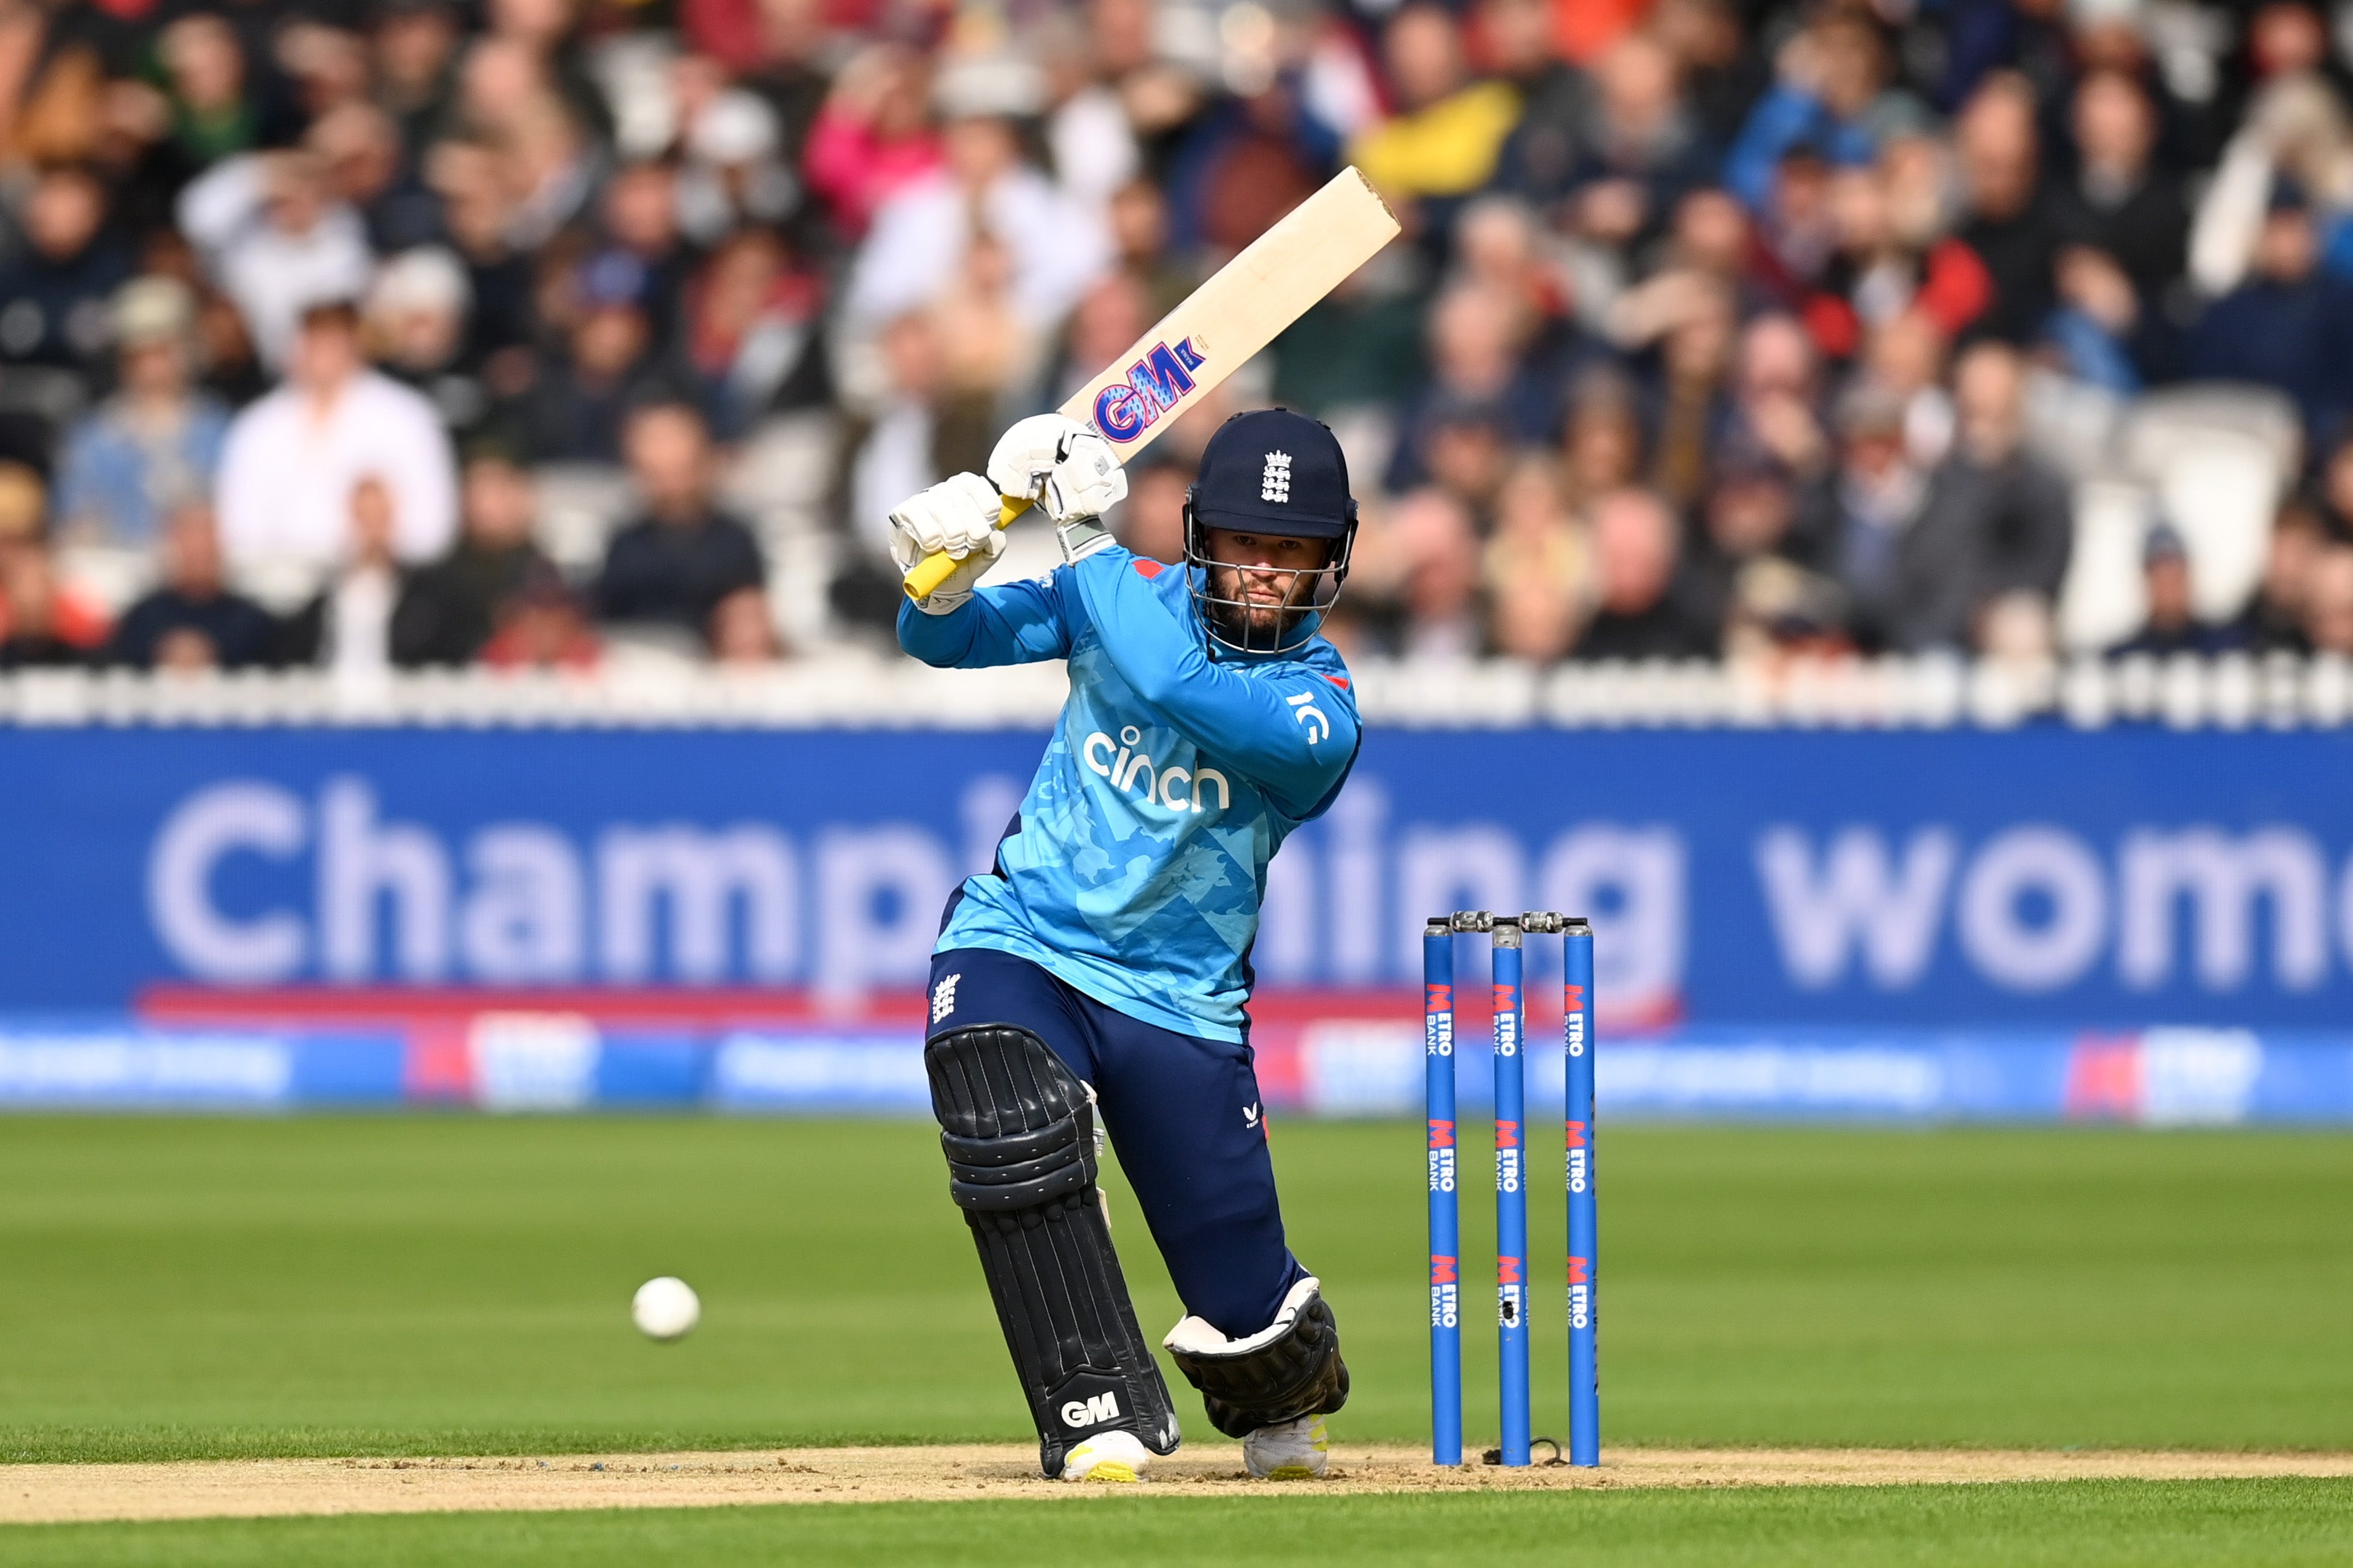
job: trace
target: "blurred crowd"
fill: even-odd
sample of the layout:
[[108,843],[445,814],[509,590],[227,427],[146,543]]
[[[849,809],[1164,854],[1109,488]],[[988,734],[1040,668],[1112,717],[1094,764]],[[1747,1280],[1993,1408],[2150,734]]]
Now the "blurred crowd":
[[[1225,415],[1271,402],[1316,413],[1342,435],[1365,510],[1354,577],[1330,631],[1349,650],[1416,658],[1629,658],[1934,651],[2048,658],[2086,561],[2084,409],[2114,425],[2190,385],[2223,384],[2285,428],[2241,540],[2156,503],[2131,529],[2110,652],[2353,650],[2353,6],[2140,0],[0,0],[0,665],[589,668],[626,648],[751,665],[885,631],[898,599],[882,521],[896,500],[985,457],[1004,424],[1058,402],[1345,163],[1376,183],[1407,232],[1140,459],[1115,526],[1136,550],[1172,558],[1193,456]],[[594,526],[554,530],[558,491]]]

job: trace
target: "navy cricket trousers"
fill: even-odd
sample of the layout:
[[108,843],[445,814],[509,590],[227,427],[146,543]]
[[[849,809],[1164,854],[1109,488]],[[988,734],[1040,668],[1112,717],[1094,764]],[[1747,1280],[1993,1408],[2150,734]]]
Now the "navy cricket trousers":
[[992,950],[963,947],[934,954],[931,970],[932,1036],[975,1025],[1016,1026],[1033,1032],[1096,1094],[1099,1112],[1185,1308],[1230,1338],[1244,1338],[1271,1325],[1291,1287],[1306,1275],[1285,1243],[1267,1142],[1263,1111],[1249,1046],[1186,1036],[1134,1019],[1082,994],[1028,960]]

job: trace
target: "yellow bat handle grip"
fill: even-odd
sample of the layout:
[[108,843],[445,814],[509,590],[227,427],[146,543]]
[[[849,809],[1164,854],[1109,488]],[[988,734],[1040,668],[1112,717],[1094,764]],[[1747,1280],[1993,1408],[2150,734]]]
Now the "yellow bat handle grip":
[[[934,552],[925,557],[907,572],[902,581],[902,588],[908,599],[920,601],[939,588],[960,564],[959,561],[944,552]],[[1001,531],[1034,504],[1029,498],[1006,497],[1000,500],[1000,513],[997,525]]]

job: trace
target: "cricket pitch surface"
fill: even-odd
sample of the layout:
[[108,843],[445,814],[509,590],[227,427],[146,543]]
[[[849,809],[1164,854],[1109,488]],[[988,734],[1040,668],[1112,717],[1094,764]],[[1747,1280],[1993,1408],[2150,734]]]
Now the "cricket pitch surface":
[[1418,1447],[1334,1446],[1331,1475],[1320,1482],[1259,1482],[1245,1476],[1237,1445],[1191,1445],[1156,1464],[1153,1481],[1138,1489],[1067,1486],[1039,1477],[1034,1449],[1003,1444],[531,1458],[324,1458],[110,1464],[28,1464],[0,1467],[0,1523],[492,1510],[530,1510],[1102,1496],[1105,1491],[1177,1497],[1790,1486],[1925,1485],[2105,1479],[2180,1479],[2353,1476],[2353,1454],[1981,1450],[1630,1448],[1609,1452],[1599,1471],[1546,1465],[1511,1470],[1478,1463],[1440,1470]]

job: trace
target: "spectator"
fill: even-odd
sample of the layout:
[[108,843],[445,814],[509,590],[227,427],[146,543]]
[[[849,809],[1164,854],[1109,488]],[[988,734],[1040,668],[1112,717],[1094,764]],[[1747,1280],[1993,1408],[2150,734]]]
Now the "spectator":
[[1831,460],[1831,445],[1818,408],[1824,395],[1819,353],[1812,339],[1793,317],[1773,311],[1756,317],[1742,331],[1733,387],[1734,403],[1724,438],[1725,451],[1735,457],[1776,463],[1802,479],[1822,473]]
[[1979,88],[1963,110],[1955,128],[1967,216],[1957,235],[1980,260],[1992,283],[1991,297],[1974,324],[1984,334],[2011,344],[2028,344],[2042,327],[2055,301],[2054,265],[2064,232],[2061,214],[2042,190],[2035,102],[2022,79],[1998,75]]
[[2258,652],[2309,653],[2304,625],[2304,613],[2316,565],[2330,541],[2318,516],[2301,502],[2291,501],[2281,509],[2273,524],[2263,575],[2254,599],[2242,614],[2238,626],[2242,642]]
[[1641,34],[1628,34],[1596,61],[1588,121],[1559,193],[1568,202],[1567,218],[1575,232],[1588,244],[1621,247],[1646,242],[1662,231],[1683,195],[1707,182],[1712,159],[1681,99],[1675,58],[1661,43]]
[[52,168],[37,177],[23,207],[24,250],[0,271],[0,363],[45,365],[82,374],[95,369],[107,342],[110,300],[130,276],[129,262],[119,241],[106,231],[106,195],[95,177],[83,168]]
[[2078,162],[2074,177],[2059,200],[2062,226],[2068,242],[2100,251],[2131,281],[2141,310],[2156,311],[2183,271],[2189,214],[2178,179],[2152,162],[2157,137],[2156,113],[2142,85],[2121,70],[2101,70],[2087,74],[2075,89],[2071,113]]
[[1685,312],[1661,341],[1654,390],[1651,483],[1669,503],[1680,510],[1696,506],[1706,486],[1713,455],[1722,448],[1733,413],[1730,391],[1736,329],[1730,292],[1711,281],[1694,289]]
[[1465,283],[1448,291],[1430,312],[1430,377],[1400,413],[1398,443],[1387,479],[1389,489],[1401,491],[1420,483],[1427,473],[1433,423],[1441,410],[1492,409],[1508,442],[1536,439],[1553,420],[1552,399],[1545,384],[1523,366],[1520,353],[1530,324],[1523,305],[1493,287]]
[[773,226],[788,217],[800,198],[800,187],[783,160],[782,133],[775,110],[759,94],[732,87],[716,93],[693,116],[683,145],[686,155],[678,176],[678,225],[696,244],[710,246],[744,226]]
[[362,222],[372,250],[386,255],[430,244],[438,238],[441,226],[438,199],[415,178],[394,119],[373,104],[353,100],[339,104],[316,121],[305,143],[319,160],[326,189]]
[[1409,658],[1441,661],[1469,658],[1481,651],[1484,639],[1480,627],[1476,542],[1469,514],[1459,500],[1440,490],[1424,489],[1398,500],[1384,531],[1386,547],[1400,574],[1399,603],[1403,617],[1396,651]]
[[559,345],[549,348],[534,376],[522,416],[523,444],[534,461],[617,464],[621,460],[622,428],[629,409],[662,387],[652,326],[645,308],[645,272],[636,258],[609,250],[581,266],[573,276],[577,314]]
[[1397,108],[1397,115],[1356,139],[1348,156],[1378,188],[1403,201],[1466,197],[1487,184],[1519,110],[1515,93],[1503,82],[1472,80],[1459,26],[1448,11],[1425,0],[1413,0],[1391,18],[1382,35],[1382,59]]
[[712,502],[713,460],[704,423],[695,409],[680,403],[654,403],[638,409],[628,419],[625,438],[628,464],[643,501],[645,514],[613,536],[596,588],[596,602],[603,620],[667,624],[685,629],[708,643],[714,612],[730,594],[765,585],[765,573],[758,544],[745,524],[716,510]]
[[996,236],[1010,251],[1010,294],[1024,315],[1038,326],[1059,320],[1112,260],[1109,235],[1101,216],[1070,201],[1023,159],[1014,121],[1036,110],[1036,84],[1025,72],[973,62],[970,68],[943,76],[938,94],[945,126],[943,166],[910,180],[877,209],[873,226],[851,269],[843,305],[853,321],[872,326],[935,300],[963,268],[966,248],[979,232]]
[[434,405],[446,427],[458,432],[479,426],[488,412],[487,393],[465,364],[470,290],[464,268],[451,252],[429,246],[390,257],[378,269],[364,307],[364,336],[377,364],[386,374],[425,395]]
[[[887,379],[885,395],[871,418],[854,426],[845,446],[849,457],[845,483],[849,533],[861,544],[867,563],[888,574],[887,591],[867,603],[868,617],[886,626],[896,615],[900,595],[888,548],[888,515],[902,500],[951,474],[984,468],[996,432],[987,408],[951,396],[946,388],[936,325],[929,313],[911,313],[886,327],[879,342]],[[1134,288],[1127,279],[1107,279],[1100,289]]]
[[1129,468],[1129,492],[1117,518],[1117,533],[1123,545],[1138,554],[1173,565],[1182,562],[1184,548],[1184,509],[1191,480],[1189,469],[1178,463],[1155,460],[1148,455]]
[[601,648],[576,597],[553,566],[533,565],[512,593],[501,601],[497,613],[497,630],[480,650],[480,662],[487,668],[502,670],[584,671],[596,668],[601,658]]
[[1542,460],[1525,459],[1515,466],[1502,489],[1493,536],[1483,551],[1482,574],[1493,613],[1493,649],[1503,656],[1540,663],[1557,661],[1575,641],[1585,605],[1588,569],[1586,543],[1563,502],[1556,467]]
[[109,661],[139,668],[190,672],[217,668],[243,668],[270,662],[278,645],[279,625],[263,608],[226,587],[220,541],[209,506],[189,501],[168,515],[162,541],[160,585],[132,605],[117,624],[107,655]]
[[449,444],[429,404],[417,393],[366,367],[359,353],[356,310],[349,301],[314,305],[302,313],[285,384],[239,415],[228,431],[217,488],[221,539],[230,563],[240,571],[284,572],[301,578],[306,595],[343,552],[353,489],[364,478],[377,477],[392,494],[395,554],[407,563],[430,559],[445,551],[455,531],[455,479]]
[[1628,378],[1613,369],[1599,366],[1579,377],[1570,392],[1570,405],[1564,433],[1564,491],[1570,507],[1583,510],[1596,497],[1634,483],[1641,470],[1644,448],[1634,389]]
[[259,146],[265,135],[283,129],[265,122],[263,109],[271,95],[248,89],[246,56],[235,29],[218,15],[198,11],[171,23],[157,38],[157,54],[164,73],[170,143],[177,174],[198,172]]
[[[1848,577],[1860,600],[1876,604],[1879,639],[1902,649],[1968,648],[1987,605],[2020,594],[2055,603],[2071,550],[2072,516],[2066,485],[2024,447],[2024,367],[2013,350],[1984,343],[1963,356],[1956,371],[1957,437],[1952,453],[1932,475],[1909,522],[1895,522],[1899,534],[1868,582]],[[1900,411],[1880,392],[1884,417],[1873,423],[1879,438],[1901,444]]]
[[5,604],[5,636],[0,636],[0,671],[36,668],[75,668],[93,662],[94,645],[90,637],[69,636],[75,629],[69,609],[62,602],[54,563],[46,548],[30,542],[16,544],[0,554],[0,604]]
[[1937,238],[1924,250],[1915,249],[1897,222],[1882,167],[1841,171],[1831,183],[1831,202],[1837,230],[1836,247],[1805,306],[1805,323],[1822,353],[1841,360],[1855,357],[1873,331],[1904,315],[1918,316],[1948,340],[1959,335],[1988,310],[1993,301],[1993,283],[1976,250],[1954,238]]
[[752,228],[736,233],[723,242],[688,291],[682,352],[705,387],[702,401],[722,410],[722,428],[741,432],[770,409],[806,406],[822,401],[828,390],[820,342],[822,288],[819,279],[799,268],[780,238],[769,229]]
[[1677,523],[1668,506],[1653,492],[1628,488],[1596,498],[1590,511],[1596,606],[1572,652],[1577,660],[1681,658],[1715,656],[1719,650],[1720,633],[1694,614],[1678,591]]
[[2252,100],[2243,126],[2233,135],[2196,211],[2189,239],[2189,272],[2200,293],[2217,299],[2238,288],[2254,262],[2275,190],[2284,186],[2314,195],[2339,212],[2353,196],[2353,124],[2339,91],[2316,74],[2297,72],[2264,83]]
[[163,518],[175,506],[210,495],[228,426],[227,411],[214,398],[188,384],[195,313],[191,292],[176,279],[152,276],[129,283],[112,302],[112,336],[118,347],[120,392],[74,427],[65,446],[58,509],[64,534],[74,541],[149,552],[160,537]]
[[406,580],[391,626],[391,657],[401,665],[462,665],[471,662],[492,636],[499,606],[534,574],[554,569],[532,538],[536,502],[530,476],[505,455],[493,449],[470,457],[462,472],[462,534],[449,554],[412,573]]
[[2305,637],[2313,652],[2353,658],[2353,546],[2333,544],[2322,550],[2315,563],[2306,599],[2304,626]]
[[[677,174],[667,162],[643,161],[624,165],[610,177],[598,202],[596,228],[602,249],[622,253],[638,264],[639,293],[647,306],[654,339],[665,342],[672,335],[695,264],[694,251],[681,230],[681,210],[686,200]],[[713,240],[724,237],[729,231],[724,220],[711,227]]]
[[[1607,353],[1605,346],[1581,330],[1572,312],[1574,301],[1567,270],[1548,253],[1535,211],[1513,197],[1487,196],[1466,205],[1456,222],[1453,238],[1456,276],[1461,285],[1482,289],[1513,304],[1525,342],[1521,355],[1529,374],[1546,382],[1558,382],[1586,363]],[[1398,346],[1384,344],[1392,355]]]
[[803,165],[811,189],[827,203],[840,231],[852,237],[863,236],[884,204],[940,168],[941,145],[930,121],[928,97],[930,76],[923,61],[896,44],[873,44],[862,49],[846,62],[808,132]]
[[774,662],[784,655],[784,648],[765,592],[757,586],[736,589],[722,598],[712,610],[706,634],[714,662],[723,666],[755,667]]
[[2072,550],[2072,509],[2064,479],[2025,446],[2025,366],[2017,354],[1998,345],[1981,345],[1961,357],[1955,373],[1956,438],[1954,452],[1938,476],[1937,506],[1956,505],[1976,535],[1980,598],[2021,591],[2055,604]]
[[1875,160],[1883,142],[1897,132],[1918,124],[1925,115],[1915,100],[1891,86],[1885,43],[1867,12],[1828,5],[1816,11],[1814,20],[1784,45],[1778,59],[1778,81],[1754,107],[1725,162],[1725,183],[1754,211],[1764,212],[1771,203],[1777,174],[1792,151],[1809,150],[1831,165],[1862,165]]
[[1535,203],[1548,200],[1567,187],[1571,171],[1582,153],[1587,125],[1594,110],[1591,79],[1562,58],[1556,47],[1552,7],[1541,0],[1481,0],[1476,21],[1493,69],[1518,94],[1521,112],[1500,153],[1494,184]]
[[2162,521],[2150,529],[2143,545],[2142,563],[2147,608],[2141,630],[2109,650],[2113,658],[2137,655],[2168,657],[2178,654],[2211,655],[2240,647],[2242,639],[2236,627],[2207,626],[2197,619],[2192,603],[2190,564],[2185,542],[2178,531]]
[[2295,399],[2314,440],[2324,439],[2353,409],[2353,288],[2318,270],[2318,239],[2302,191],[2288,185],[2276,191],[2256,247],[2251,278],[2232,292],[2208,308],[2192,331],[2186,353],[2190,374],[2211,379],[2252,382],[2273,386]]
[[405,598],[403,573],[392,552],[396,528],[395,497],[390,487],[378,476],[367,475],[354,484],[349,500],[350,544],[320,595],[288,622],[281,637],[280,649],[288,663],[314,663],[345,681],[382,680],[393,667],[396,610]]
[[441,200],[448,243],[465,268],[470,301],[466,361],[482,367],[486,382],[496,395],[514,396],[529,384],[531,346],[539,324],[529,259],[511,242],[506,226],[508,206],[496,156],[484,147],[462,142],[446,142],[433,150],[427,176]]
[[287,365],[307,310],[319,302],[360,298],[367,287],[373,265],[364,227],[355,215],[330,196],[320,161],[308,153],[248,153],[219,163],[183,193],[178,210],[179,225],[203,255],[211,276],[236,306],[264,363],[276,370]]
[[[1927,474],[1906,447],[1903,404],[1884,389],[1865,382],[1848,390],[1838,409],[1838,468],[1810,489],[1801,531],[1819,538],[1852,607],[1852,628],[1864,648],[1909,645],[1909,629],[1924,619],[1918,600],[1950,582],[1913,563],[1920,550],[1914,534],[1928,493]],[[1954,617],[1948,611],[1940,621],[1949,626]]]
[[400,132],[405,156],[412,166],[421,166],[427,142],[449,112],[459,33],[452,0],[384,0],[375,7],[372,43],[375,102],[392,117]]
[[1799,496],[1786,471],[1771,462],[1751,459],[1721,468],[1700,511],[1700,537],[1685,566],[1686,599],[1697,619],[1711,626],[1725,625],[1740,597],[1741,576],[1753,563],[1773,558],[1797,568],[1815,565],[1823,542],[1799,530]]
[[1751,47],[1743,29],[1742,10],[1728,0],[1655,0],[1648,17],[1650,29],[1674,55],[1685,89],[1685,95],[1705,145],[1729,148],[1759,100],[1773,85],[1773,74],[1761,51]]

